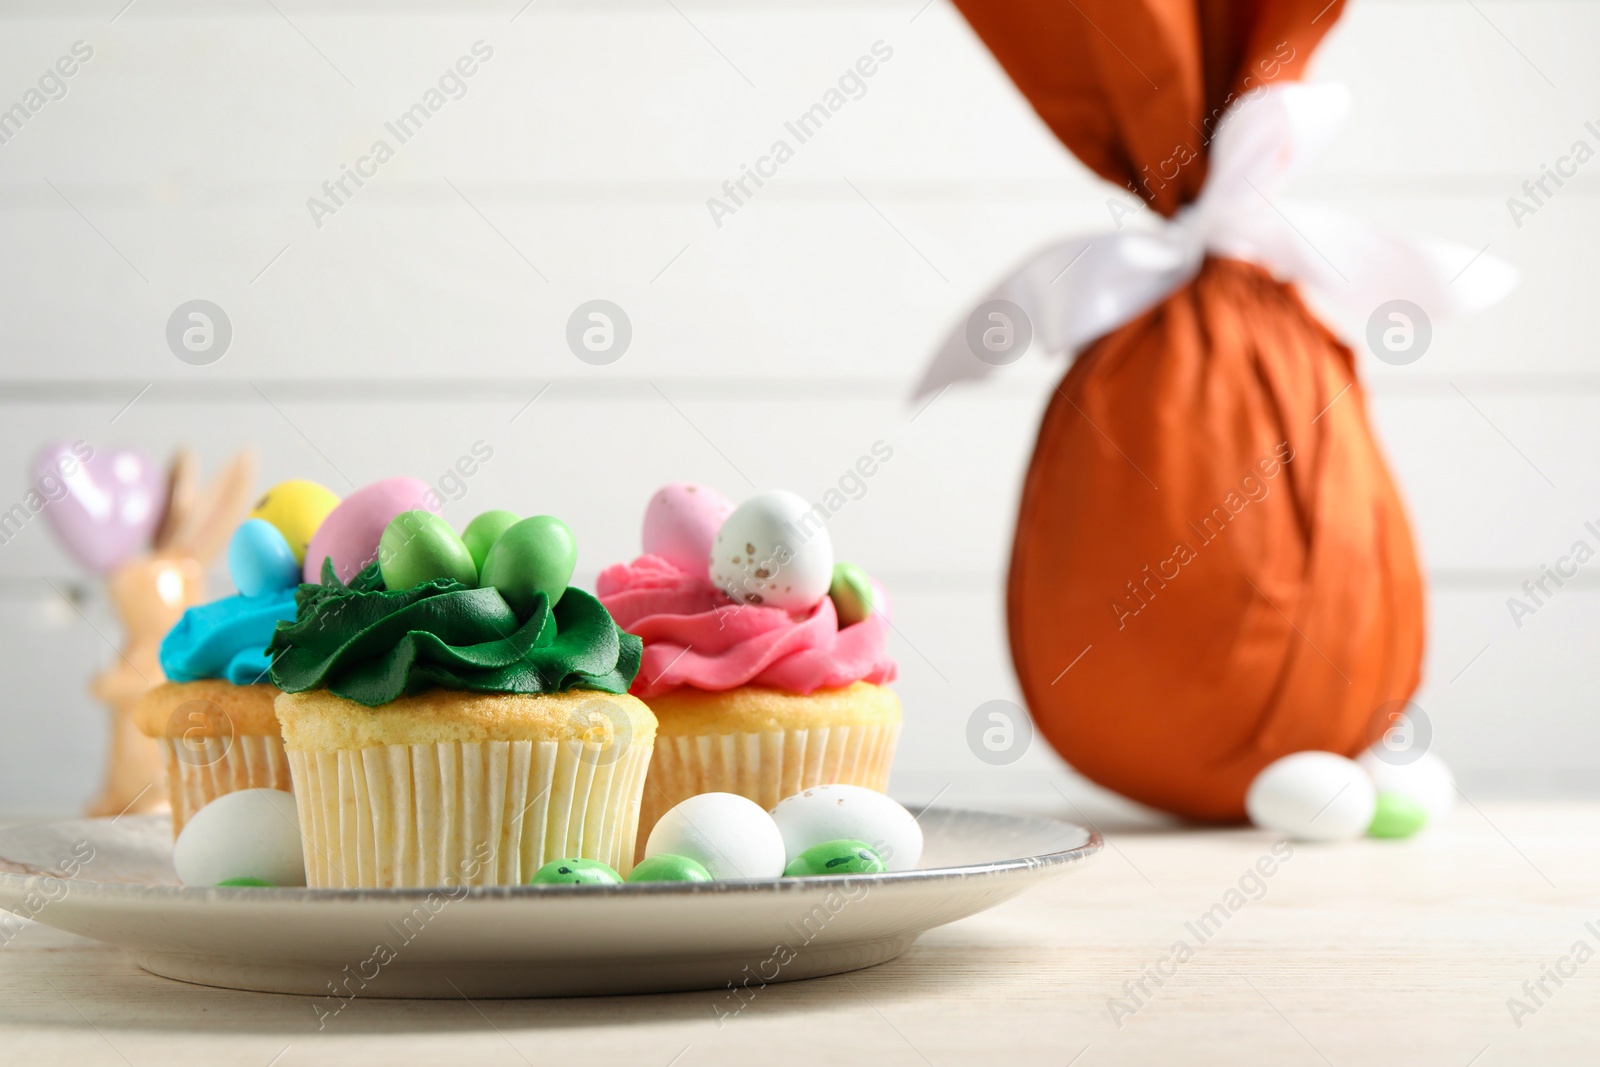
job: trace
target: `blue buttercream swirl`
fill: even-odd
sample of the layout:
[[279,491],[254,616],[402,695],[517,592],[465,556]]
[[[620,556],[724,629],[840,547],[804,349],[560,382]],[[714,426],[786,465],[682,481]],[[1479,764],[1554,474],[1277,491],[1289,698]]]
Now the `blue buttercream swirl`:
[[253,596],[236,595],[189,608],[162,641],[159,651],[159,664],[170,681],[188,682],[221,677],[238,686],[269,681],[267,671],[271,661],[265,652],[279,621],[293,621],[296,615],[295,586],[285,589]]

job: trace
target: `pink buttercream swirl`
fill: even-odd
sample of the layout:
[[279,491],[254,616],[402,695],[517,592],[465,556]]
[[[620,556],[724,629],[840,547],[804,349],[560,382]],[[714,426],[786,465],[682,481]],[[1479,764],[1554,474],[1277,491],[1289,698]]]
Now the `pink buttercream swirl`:
[[686,685],[715,692],[752,684],[803,694],[862,681],[880,685],[893,680],[898,672],[886,649],[888,619],[879,611],[848,627],[840,628],[832,600],[826,596],[810,611],[795,616],[780,608],[735,603],[704,577],[689,574],[657,555],[644,555],[630,563],[607,567],[596,580],[597,596],[620,628],[644,640],[643,665],[629,692],[646,699]]

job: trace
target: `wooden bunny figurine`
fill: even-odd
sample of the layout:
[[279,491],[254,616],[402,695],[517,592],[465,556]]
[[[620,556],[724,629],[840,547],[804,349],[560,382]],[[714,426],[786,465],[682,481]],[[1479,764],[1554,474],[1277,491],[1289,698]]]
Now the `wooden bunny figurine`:
[[109,597],[123,627],[124,641],[118,660],[94,678],[91,692],[111,709],[110,749],[103,787],[87,811],[90,816],[115,816],[125,812],[163,810],[167,803],[163,766],[157,745],[136,728],[133,711],[144,693],[166,679],[159,663],[159,643],[187,608],[205,600],[204,577],[208,563],[223,550],[251,504],[258,462],[252,449],[236,452],[203,490],[198,487],[197,463],[189,449],[179,449],[170,468],[167,505],[148,552],[117,567],[108,580]]

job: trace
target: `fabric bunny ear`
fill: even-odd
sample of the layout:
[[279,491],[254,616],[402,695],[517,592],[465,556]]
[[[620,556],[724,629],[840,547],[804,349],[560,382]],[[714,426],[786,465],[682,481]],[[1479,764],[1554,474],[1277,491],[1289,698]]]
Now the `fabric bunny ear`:
[[152,550],[159,554],[167,550],[174,536],[188,515],[192,514],[197,491],[198,465],[192,450],[181,446],[174,454],[169,469],[167,495],[162,517],[152,537]]
[[204,489],[195,494],[192,504],[187,507],[165,549],[170,554],[186,556],[206,564],[225,547],[235,528],[251,505],[259,462],[253,449],[245,448],[234,454]]

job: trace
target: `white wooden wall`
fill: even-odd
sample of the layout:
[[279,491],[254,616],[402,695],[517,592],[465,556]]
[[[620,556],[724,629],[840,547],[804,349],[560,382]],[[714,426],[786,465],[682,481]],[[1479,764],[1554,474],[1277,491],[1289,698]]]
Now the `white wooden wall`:
[[[265,481],[311,476],[340,491],[397,472],[435,479],[480,439],[495,453],[446,513],[460,522],[491,505],[563,515],[581,536],[580,580],[635,551],[642,502],[664,480],[701,479],[733,495],[777,485],[817,498],[881,438],[895,453],[831,524],[837,550],[880,576],[893,591],[908,722],[895,788],[908,795],[975,796],[1073,785],[1043,745],[1010,768],[988,768],[966,750],[965,722],[980,702],[1017,696],[1005,649],[1000,590],[1017,490],[1054,366],[1021,365],[989,387],[952,391],[914,419],[907,391],[937,339],[1003,269],[1048,237],[1108,226],[1107,193],[1052,140],[945,0],[566,0],[212,3],[23,0],[0,9],[0,109],[14,102],[80,40],[94,55],[0,152],[0,506],[22,497],[27,457],[50,437],[165,451],[189,441],[213,464],[244,442],[264,452]],[[1355,89],[1355,120],[1296,191],[1389,224],[1431,231],[1517,262],[1524,284],[1506,304],[1473,321],[1439,325],[1429,354],[1407,368],[1365,360],[1380,431],[1411,501],[1433,584],[1426,686],[1420,697],[1443,753],[1471,788],[1585,788],[1600,770],[1598,573],[1585,572],[1517,630],[1504,601],[1600,518],[1600,389],[1592,315],[1600,249],[1599,160],[1517,227],[1504,201],[1581,138],[1600,115],[1600,4],[1541,0],[1356,0],[1313,70]],[[102,713],[82,692],[116,632],[103,603],[36,521],[0,550],[0,810],[54,810],[81,804],[99,774]],[[880,41],[894,52],[853,99],[720,228],[704,205]],[[479,40],[494,51],[450,101],[320,228],[305,203],[376,140]],[[208,367],[180,363],[163,339],[168,314],[193,297],[221,304],[234,326],[231,350]],[[580,363],[564,344],[568,314],[595,297],[622,305],[634,326],[630,350],[609,367]],[[44,580],[86,591],[81,618]],[[1366,316],[1337,320],[1355,338]]]

